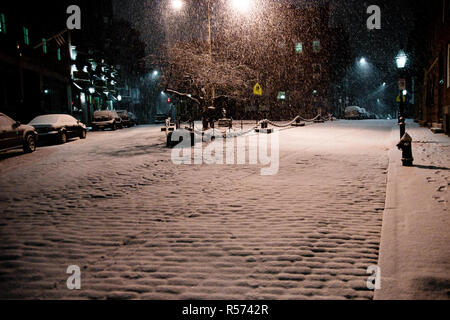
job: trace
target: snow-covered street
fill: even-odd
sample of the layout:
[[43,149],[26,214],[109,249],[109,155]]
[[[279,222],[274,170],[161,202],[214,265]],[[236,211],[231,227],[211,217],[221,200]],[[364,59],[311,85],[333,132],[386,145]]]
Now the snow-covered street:
[[[114,132],[91,132],[86,141],[76,140],[62,146],[41,147],[33,155],[2,155],[0,162],[0,297],[5,298],[30,298],[59,299],[63,298],[184,299],[372,299],[375,293],[367,288],[367,268],[378,263],[383,213],[385,207],[388,152],[396,143],[392,131],[397,129],[396,121],[338,121],[285,130],[280,133],[280,170],[276,176],[261,176],[258,165],[174,165],[171,160],[171,150],[165,148],[165,136],[156,126],[145,126]],[[81,290],[69,291],[66,286],[67,268],[71,265],[81,266]]]

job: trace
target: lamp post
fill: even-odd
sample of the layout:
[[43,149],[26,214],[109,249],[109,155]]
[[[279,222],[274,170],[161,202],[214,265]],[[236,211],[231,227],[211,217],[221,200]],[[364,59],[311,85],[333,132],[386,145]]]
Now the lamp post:
[[[207,26],[209,57],[211,65],[213,62],[212,34],[211,21],[211,0],[204,0],[203,4],[206,6],[207,20]],[[208,129],[208,117],[211,110],[211,114],[215,108],[216,89],[213,84],[211,87],[211,106],[203,106],[203,129],[206,130]],[[231,3],[232,7],[237,11],[243,13],[247,12],[250,8],[253,0],[232,0]],[[178,11],[182,10],[184,6],[184,0],[171,0],[171,5],[173,10]]]
[[408,62],[408,58],[404,51],[400,51],[396,58],[396,63],[399,74],[399,94],[398,98],[399,104],[399,119],[400,133],[401,139],[397,146],[402,152],[402,160],[403,166],[413,166],[413,162],[414,160],[412,152],[412,139],[406,132],[405,104],[407,92],[406,87],[405,75],[404,70]]
[[399,107],[398,123],[400,128],[400,138],[403,138],[406,132],[406,123],[405,110],[406,94],[407,94],[405,81],[404,76],[404,70],[408,61],[408,57],[402,49],[398,54],[395,60],[398,71],[399,81],[399,93],[398,97]]

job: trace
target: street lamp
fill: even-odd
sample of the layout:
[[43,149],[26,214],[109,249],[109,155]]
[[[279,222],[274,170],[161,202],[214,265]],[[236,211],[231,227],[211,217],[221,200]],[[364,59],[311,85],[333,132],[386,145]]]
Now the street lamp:
[[403,84],[405,84],[404,71],[408,60],[407,56],[403,50],[400,50],[395,59],[396,65],[398,70],[399,84],[399,93],[398,97],[399,107],[399,112],[398,123],[400,127],[400,138],[403,138],[406,132],[405,104],[407,91]]
[[238,11],[242,13],[248,13],[252,5],[252,0],[232,0],[231,3],[233,8]]
[[183,8],[184,4],[182,0],[172,0],[171,4],[173,9],[177,10],[181,10]]
[[366,65],[367,63],[366,57],[365,59],[364,57],[360,59],[360,64],[362,65]]
[[407,63],[408,59],[408,58],[404,51],[402,49],[398,54],[396,58],[396,63],[397,67],[399,70],[404,69]]

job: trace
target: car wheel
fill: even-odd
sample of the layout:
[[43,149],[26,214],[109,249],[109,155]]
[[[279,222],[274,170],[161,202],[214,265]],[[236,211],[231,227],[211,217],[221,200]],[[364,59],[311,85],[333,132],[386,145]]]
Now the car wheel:
[[23,148],[25,153],[31,153],[35,151],[36,149],[36,139],[34,135],[30,134],[31,135],[26,136],[25,142]]
[[59,137],[59,141],[61,144],[65,144],[67,141],[67,136],[65,132],[61,132]]
[[80,135],[80,139],[86,139],[87,135],[87,131],[86,130],[82,130],[81,134]]
[[117,126],[115,122],[112,126],[112,130],[115,131],[117,130]]

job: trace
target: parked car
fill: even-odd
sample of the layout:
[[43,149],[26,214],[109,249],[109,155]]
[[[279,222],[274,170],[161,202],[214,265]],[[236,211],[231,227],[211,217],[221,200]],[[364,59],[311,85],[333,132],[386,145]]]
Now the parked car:
[[125,110],[120,110],[116,112],[118,113],[118,114],[122,120],[122,123],[123,127],[128,127],[128,128],[132,127],[136,125],[136,117],[131,113]]
[[107,129],[108,128],[112,129],[114,131],[123,128],[123,122],[121,118],[116,111],[96,111],[94,114],[94,120],[92,123],[92,128],[94,131]]
[[357,120],[368,119],[369,117],[369,115],[366,110],[357,106],[350,106],[345,109],[345,119],[350,120]]
[[66,114],[52,114],[46,115],[39,116],[32,120],[29,125],[34,127],[38,134],[40,139],[45,140],[55,140],[62,144],[66,143],[68,139],[79,137],[81,139],[86,139],[87,135],[87,129],[85,125],[78,120],[71,116]]
[[19,148],[23,148],[25,153],[31,153],[36,150],[36,146],[38,139],[38,134],[34,127],[27,125],[23,125],[19,122],[15,121],[4,114],[0,112],[0,151],[6,151]]

